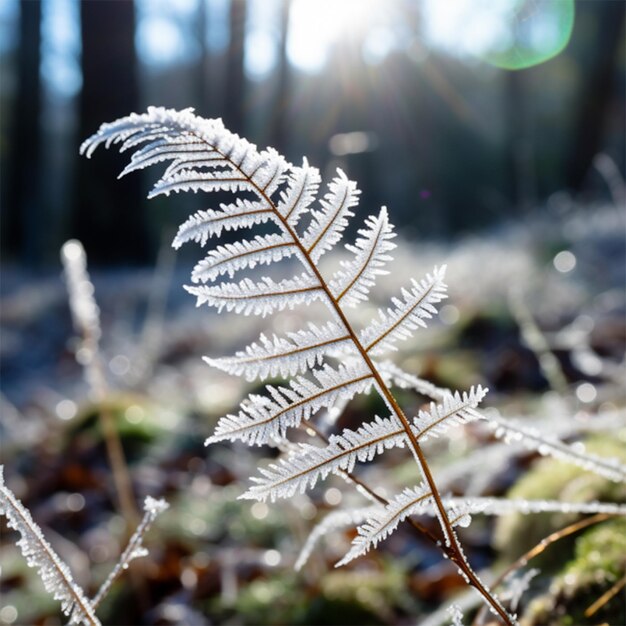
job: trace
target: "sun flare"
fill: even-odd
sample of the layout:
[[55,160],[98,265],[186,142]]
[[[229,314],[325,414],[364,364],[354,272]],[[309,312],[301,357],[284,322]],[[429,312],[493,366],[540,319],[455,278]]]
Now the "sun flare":
[[290,61],[302,69],[312,71],[319,69],[325,62],[330,48],[342,38],[359,33],[377,24],[385,13],[385,0],[295,0],[291,8],[288,50]]

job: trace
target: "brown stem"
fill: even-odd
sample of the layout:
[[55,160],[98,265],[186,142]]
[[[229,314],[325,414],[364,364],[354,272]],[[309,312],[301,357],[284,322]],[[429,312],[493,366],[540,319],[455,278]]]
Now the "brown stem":
[[[109,390],[104,372],[97,339],[88,329],[84,329],[83,343],[87,345],[91,357],[86,366],[88,381],[98,404],[100,424],[114,483],[116,505],[125,522],[125,541],[132,537],[134,528],[138,526],[140,519],[129,471],[120,437],[116,426],[114,417],[106,403],[109,394]],[[148,593],[145,580],[141,573],[142,567],[141,563],[129,563],[129,573],[132,584],[139,597],[140,606],[144,609],[148,606]]]
[[[352,473],[344,470],[339,470],[340,474],[363,490],[372,498],[382,505],[387,506],[391,502],[376,492],[363,481]],[[407,520],[411,526],[421,534],[425,535],[433,544],[440,546],[441,543],[438,537],[433,534],[430,530],[409,516]],[[309,422],[305,429],[313,431],[318,438],[328,444],[329,440],[319,429]],[[443,548],[447,551],[447,547]]]
[[626,586],[626,574],[612,586],[608,591],[603,594],[585,610],[585,617],[591,617],[605,605]]
[[[557,541],[576,532],[594,524],[604,521],[613,517],[611,514],[599,513],[589,517],[578,521],[552,533],[543,539],[536,545],[521,556],[502,572],[492,583],[492,588],[497,588],[511,573],[524,566],[533,558],[545,550],[548,546]],[[479,624],[484,612],[484,606],[477,614],[472,623],[472,626]]]
[[107,404],[108,388],[103,371],[103,367],[100,357],[95,348],[92,357],[92,361],[89,366],[91,371],[89,376],[98,405],[101,428],[112,473],[119,509],[126,523],[126,531],[129,537],[139,522],[139,516],[129,472],[122,445],[111,410]]
[[[456,537],[424,454],[407,418],[374,365],[366,349],[360,342],[349,321],[311,257],[311,253],[315,244],[308,249],[302,244],[297,234],[286,218],[281,215],[276,206],[264,189],[260,187],[241,169],[240,165],[234,162],[225,154],[211,146],[212,149],[218,152],[235,167],[274,213],[285,231],[289,234],[300,252],[305,265],[318,280],[320,289],[324,291],[330,306],[341,321],[360,355],[366,364],[376,382],[379,391],[400,421],[412,447],[416,460],[432,494],[447,544],[450,549],[449,558],[458,566],[469,582],[486,600],[507,626],[513,626],[513,622],[499,602],[480,581],[469,565]],[[200,141],[204,141],[201,137],[191,132]]]

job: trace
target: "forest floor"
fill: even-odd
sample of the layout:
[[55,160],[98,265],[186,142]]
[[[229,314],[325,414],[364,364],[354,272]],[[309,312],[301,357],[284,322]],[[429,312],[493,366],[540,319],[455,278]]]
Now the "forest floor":
[[[292,570],[299,551],[315,523],[339,506],[358,507],[365,504],[353,487],[334,477],[306,495],[273,505],[237,500],[268,451],[236,446],[203,447],[219,416],[235,411],[243,395],[259,388],[207,366],[200,357],[232,354],[262,333],[294,331],[303,325],[303,311],[284,312],[268,320],[220,315],[204,307],[197,309],[181,285],[187,282],[193,260],[163,251],[156,269],[92,271],[102,324],[101,351],[109,387],[104,403],[95,402],[75,354],[81,346],[73,328],[61,269],[38,275],[16,268],[3,268],[0,292],[2,392],[0,410],[1,454],[8,486],[19,496],[84,588],[94,592],[122,550],[123,520],[115,511],[110,472],[98,418],[103,404],[114,416],[131,470],[136,498],[163,497],[172,505],[145,539],[150,555],[135,565],[136,575],[117,584],[98,612],[104,624],[447,624],[441,613],[465,587],[449,562],[407,526],[370,555],[340,570],[332,567],[348,548],[353,530],[339,529],[327,535],[299,574]],[[565,214],[534,215],[521,225],[450,244],[400,244],[391,274],[380,281],[372,303],[354,310],[355,324],[366,324],[378,307],[404,284],[447,262],[449,294],[438,320],[416,335],[393,359],[405,369],[444,387],[464,390],[477,383],[490,387],[485,407],[585,446],[599,455],[626,458],[626,399],[624,395],[626,332],[626,256],[624,215],[610,206],[569,208]],[[524,624],[626,624],[622,593],[587,618],[584,611],[626,573],[623,523],[610,519],[556,544],[512,578],[502,591],[515,601]],[[445,492],[555,499],[582,498],[626,502],[625,488],[514,445],[502,446],[485,430],[468,424],[426,447]],[[577,516],[545,513],[536,516],[513,514],[495,520],[481,516],[460,536],[475,568],[492,577],[547,535],[574,522]],[[24,562],[2,520],[2,604],[15,612],[0,611],[0,624],[63,624],[58,606]],[[358,471],[360,479],[389,493],[418,481],[410,455],[401,449]],[[381,408],[370,397],[361,397],[352,401],[337,427],[354,427]],[[400,390],[397,396],[410,414],[416,414],[425,398]],[[473,596],[460,596],[469,616],[477,603]]]

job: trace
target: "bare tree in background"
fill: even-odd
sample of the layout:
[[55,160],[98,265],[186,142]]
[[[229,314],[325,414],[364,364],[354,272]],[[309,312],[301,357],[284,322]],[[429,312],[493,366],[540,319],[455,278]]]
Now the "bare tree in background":
[[291,4],[291,0],[281,0],[280,7],[278,30],[279,34],[278,51],[278,59],[276,69],[276,85],[274,106],[271,110],[271,119],[269,124],[271,136],[270,143],[280,151],[286,152],[287,135],[286,128],[288,121],[287,117],[289,105],[289,98],[291,86],[289,61],[287,55],[287,44]]
[[41,157],[41,87],[39,70],[41,54],[41,0],[20,1],[20,37],[17,57],[18,81],[11,133],[9,165],[11,170],[7,178],[6,195],[3,199],[2,224],[3,253],[17,256],[26,264],[42,262],[40,240],[42,233],[41,205],[39,200]]
[[225,107],[223,116],[226,126],[241,135],[245,130],[244,121],[245,78],[244,67],[245,31],[247,11],[247,0],[231,0],[229,20],[230,37],[228,50],[225,92]]
[[577,2],[577,24],[595,32],[594,40],[585,49],[587,53],[580,61],[580,67],[583,72],[578,109],[574,119],[573,138],[567,153],[566,172],[566,185],[571,189],[577,190],[581,188],[594,157],[602,148],[603,133],[606,129],[607,115],[611,102],[619,57],[619,52],[626,14],[626,4],[621,1],[606,1],[594,3]]
[[[135,7],[133,1],[85,0],[80,3],[82,50],[83,84],[79,102],[80,138],[88,137],[105,120],[138,108],[138,84],[134,41],[135,29]],[[92,259],[98,262],[145,262],[149,260],[149,244],[143,214],[139,177],[126,177],[114,185],[110,177],[119,175],[119,162],[110,155],[99,155],[98,167],[89,166],[82,158],[79,163],[76,201],[73,208],[72,235],[82,240]]]

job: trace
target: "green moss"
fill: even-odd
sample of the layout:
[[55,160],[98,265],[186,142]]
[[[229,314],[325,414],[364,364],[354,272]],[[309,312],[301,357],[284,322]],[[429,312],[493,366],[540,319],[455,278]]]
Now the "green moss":
[[[626,485],[612,482],[576,466],[552,459],[542,459],[509,490],[507,497],[512,498],[537,499],[553,499],[563,501],[582,502],[597,501],[626,502]],[[533,515],[517,513],[498,518],[496,525],[494,541],[505,563],[509,563],[534,546],[551,533],[576,521],[581,516],[574,514],[556,513]],[[597,436],[588,440],[585,445],[586,451],[604,458],[614,457],[626,461],[626,449],[619,437]],[[537,558],[536,565],[541,568],[555,570],[570,557],[574,539],[566,539],[559,542]]]
[[[304,580],[290,573],[281,573],[271,577],[254,580],[239,591],[233,608],[238,616],[245,624],[292,625],[304,624],[329,625],[357,625],[361,626],[394,623],[400,606],[414,613],[414,607],[407,606],[405,573],[393,563],[385,562],[382,569],[366,570],[329,571],[319,581],[320,587],[307,587]],[[226,616],[228,610],[221,606],[222,617]]]
[[620,518],[611,520],[589,529],[575,541],[575,557],[566,564],[553,581],[547,593],[536,599],[530,604],[521,621],[522,626],[535,626],[548,623],[563,626],[605,623],[612,624],[626,624],[626,606],[623,593],[619,593],[590,617],[585,616],[585,611],[620,579],[626,574],[626,520]]

